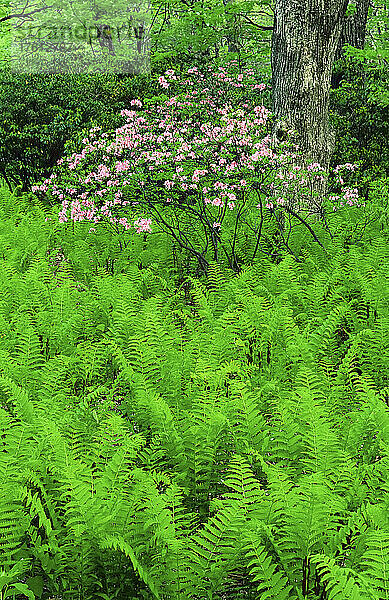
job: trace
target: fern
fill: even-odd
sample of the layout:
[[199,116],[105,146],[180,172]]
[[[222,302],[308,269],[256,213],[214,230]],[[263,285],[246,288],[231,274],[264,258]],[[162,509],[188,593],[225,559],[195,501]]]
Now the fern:
[[378,598],[368,584],[362,575],[357,573],[350,569],[338,566],[333,559],[329,559],[326,555],[316,555],[310,560],[317,568],[320,583],[322,584],[328,595],[329,599],[342,600],[347,598],[351,598],[356,600],[365,599],[377,600]]
[[387,364],[387,248],[379,231],[370,244],[344,248],[336,241],[326,257],[321,250],[303,251],[299,264],[288,256],[274,264],[264,258],[235,275],[212,263],[204,279],[185,278],[184,265],[175,282],[162,276],[172,266],[166,245],[157,260],[152,259],[155,235],[143,249],[143,239],[107,231],[92,236],[83,222],[73,227],[52,225],[41,206],[19,209],[0,197],[4,222],[0,227],[0,392],[0,568],[12,574],[8,591],[16,597],[33,593],[42,600],[153,599],[169,600],[346,599],[388,599],[388,556],[389,422]]
[[295,599],[299,597],[292,592],[293,586],[289,584],[288,580],[282,572],[278,570],[263,545],[260,537],[253,532],[248,534],[246,544],[243,549],[248,563],[249,573],[252,580],[255,584],[261,599],[268,600],[275,598],[280,600]]
[[361,564],[362,573],[371,586],[378,598],[387,600],[389,597],[389,531],[372,531],[367,534],[366,541],[367,548],[362,557]]

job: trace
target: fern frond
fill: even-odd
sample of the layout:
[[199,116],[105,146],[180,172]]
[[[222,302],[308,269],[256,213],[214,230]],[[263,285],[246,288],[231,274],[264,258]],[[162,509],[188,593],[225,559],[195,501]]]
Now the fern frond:
[[319,581],[325,590],[329,600],[379,600],[379,596],[376,595],[373,590],[364,584],[363,579],[352,570],[347,568],[338,566],[333,558],[330,558],[324,555],[315,555],[311,557],[311,563],[316,567],[319,577]]
[[283,571],[276,566],[263,545],[261,537],[252,531],[245,534],[245,544],[243,548],[248,565],[250,577],[255,586],[260,596],[261,600],[272,600],[276,598],[279,600],[297,600],[298,597],[294,591]]
[[362,557],[361,564],[362,573],[371,586],[378,598],[385,600],[389,599],[389,531],[370,531],[366,537],[366,544],[367,548]]
[[236,501],[241,504],[242,509],[242,513],[249,517],[251,513],[256,512],[260,506],[261,502],[265,501],[264,494],[248,463],[243,457],[236,455],[231,461],[229,468],[229,473],[227,477],[224,481],[225,485],[232,490],[225,494],[225,498]]
[[[222,507],[215,516],[209,518],[202,529],[190,538],[188,550],[188,564],[190,576],[190,590],[193,586],[194,593],[208,589],[216,590],[220,588],[230,572],[234,570],[239,550],[237,544],[238,532],[242,522],[239,503],[233,502]],[[208,586],[203,576],[204,572],[208,574],[209,582]]]
[[0,375],[0,388],[6,393],[7,401],[14,405],[15,415],[16,416],[27,423],[33,423],[36,417],[34,405],[29,398],[27,391],[17,385],[9,378]]
[[130,544],[121,537],[117,535],[113,536],[107,536],[100,544],[102,549],[113,549],[122,552],[126,557],[130,559],[132,566],[134,570],[140,578],[146,585],[156,599],[160,600],[161,597],[156,582],[153,581],[146,568],[142,566]]

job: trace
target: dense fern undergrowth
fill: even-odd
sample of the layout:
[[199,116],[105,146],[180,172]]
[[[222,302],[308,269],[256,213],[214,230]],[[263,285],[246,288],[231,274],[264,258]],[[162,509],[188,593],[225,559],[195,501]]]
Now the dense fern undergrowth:
[[60,225],[39,205],[1,192],[0,261],[0,405],[1,449],[0,550],[1,554],[0,597],[85,600],[180,600],[389,599],[389,390],[387,377],[389,328],[387,271],[389,252],[385,231],[372,228],[365,244],[334,245],[327,255],[316,244],[301,263],[287,256],[276,265],[264,257],[235,276],[212,264],[206,279],[165,277],[161,259],[151,260],[143,236],[134,236],[130,244],[115,255],[103,234],[88,233],[82,225]]

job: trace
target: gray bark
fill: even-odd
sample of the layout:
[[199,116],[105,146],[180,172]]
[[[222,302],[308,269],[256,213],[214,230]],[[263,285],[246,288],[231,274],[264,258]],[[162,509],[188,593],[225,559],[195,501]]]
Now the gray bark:
[[336,53],[335,60],[340,59],[343,54],[344,47],[346,44],[362,50],[364,47],[366,35],[366,30],[369,8],[372,0],[357,0],[356,4],[356,8],[353,14],[345,17]]
[[329,94],[332,70],[345,16],[348,0],[275,0],[275,23],[272,42],[273,110],[275,114],[275,139],[283,139],[285,132],[291,129],[297,132],[296,140],[307,162],[317,162],[327,169],[333,145],[333,139],[328,123],[329,105]]

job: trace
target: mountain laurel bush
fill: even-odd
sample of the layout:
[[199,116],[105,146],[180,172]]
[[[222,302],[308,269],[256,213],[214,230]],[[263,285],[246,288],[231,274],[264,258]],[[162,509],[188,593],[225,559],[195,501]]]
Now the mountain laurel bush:
[[[200,271],[206,272],[212,261],[223,263],[235,271],[254,261],[259,252],[271,254],[266,247],[266,230],[273,228],[272,237],[277,237],[277,245],[293,253],[289,243],[291,230],[305,227],[318,243],[322,243],[309,223],[313,214],[323,214],[323,193],[319,193],[327,179],[327,174],[318,163],[304,164],[297,148],[287,139],[275,147],[269,126],[270,112],[263,103],[267,98],[267,85],[259,81],[251,68],[237,74],[237,66],[233,64],[213,71],[211,67],[203,73],[196,66],[179,75],[172,68],[157,80],[161,88],[169,94],[144,100],[133,99],[129,108],[122,111],[123,125],[112,131],[105,131],[99,126],[93,127],[82,141],[82,146],[59,160],[56,170],[42,183],[32,189],[43,198],[62,203],[58,221],[90,222],[92,231],[103,224],[108,224],[120,231],[141,234],[159,233],[167,236],[177,248],[197,261]],[[358,165],[348,163],[336,166],[333,173],[334,191],[330,198],[331,213],[344,205],[358,207],[358,189],[348,181]],[[329,225],[325,222],[324,236]]]

